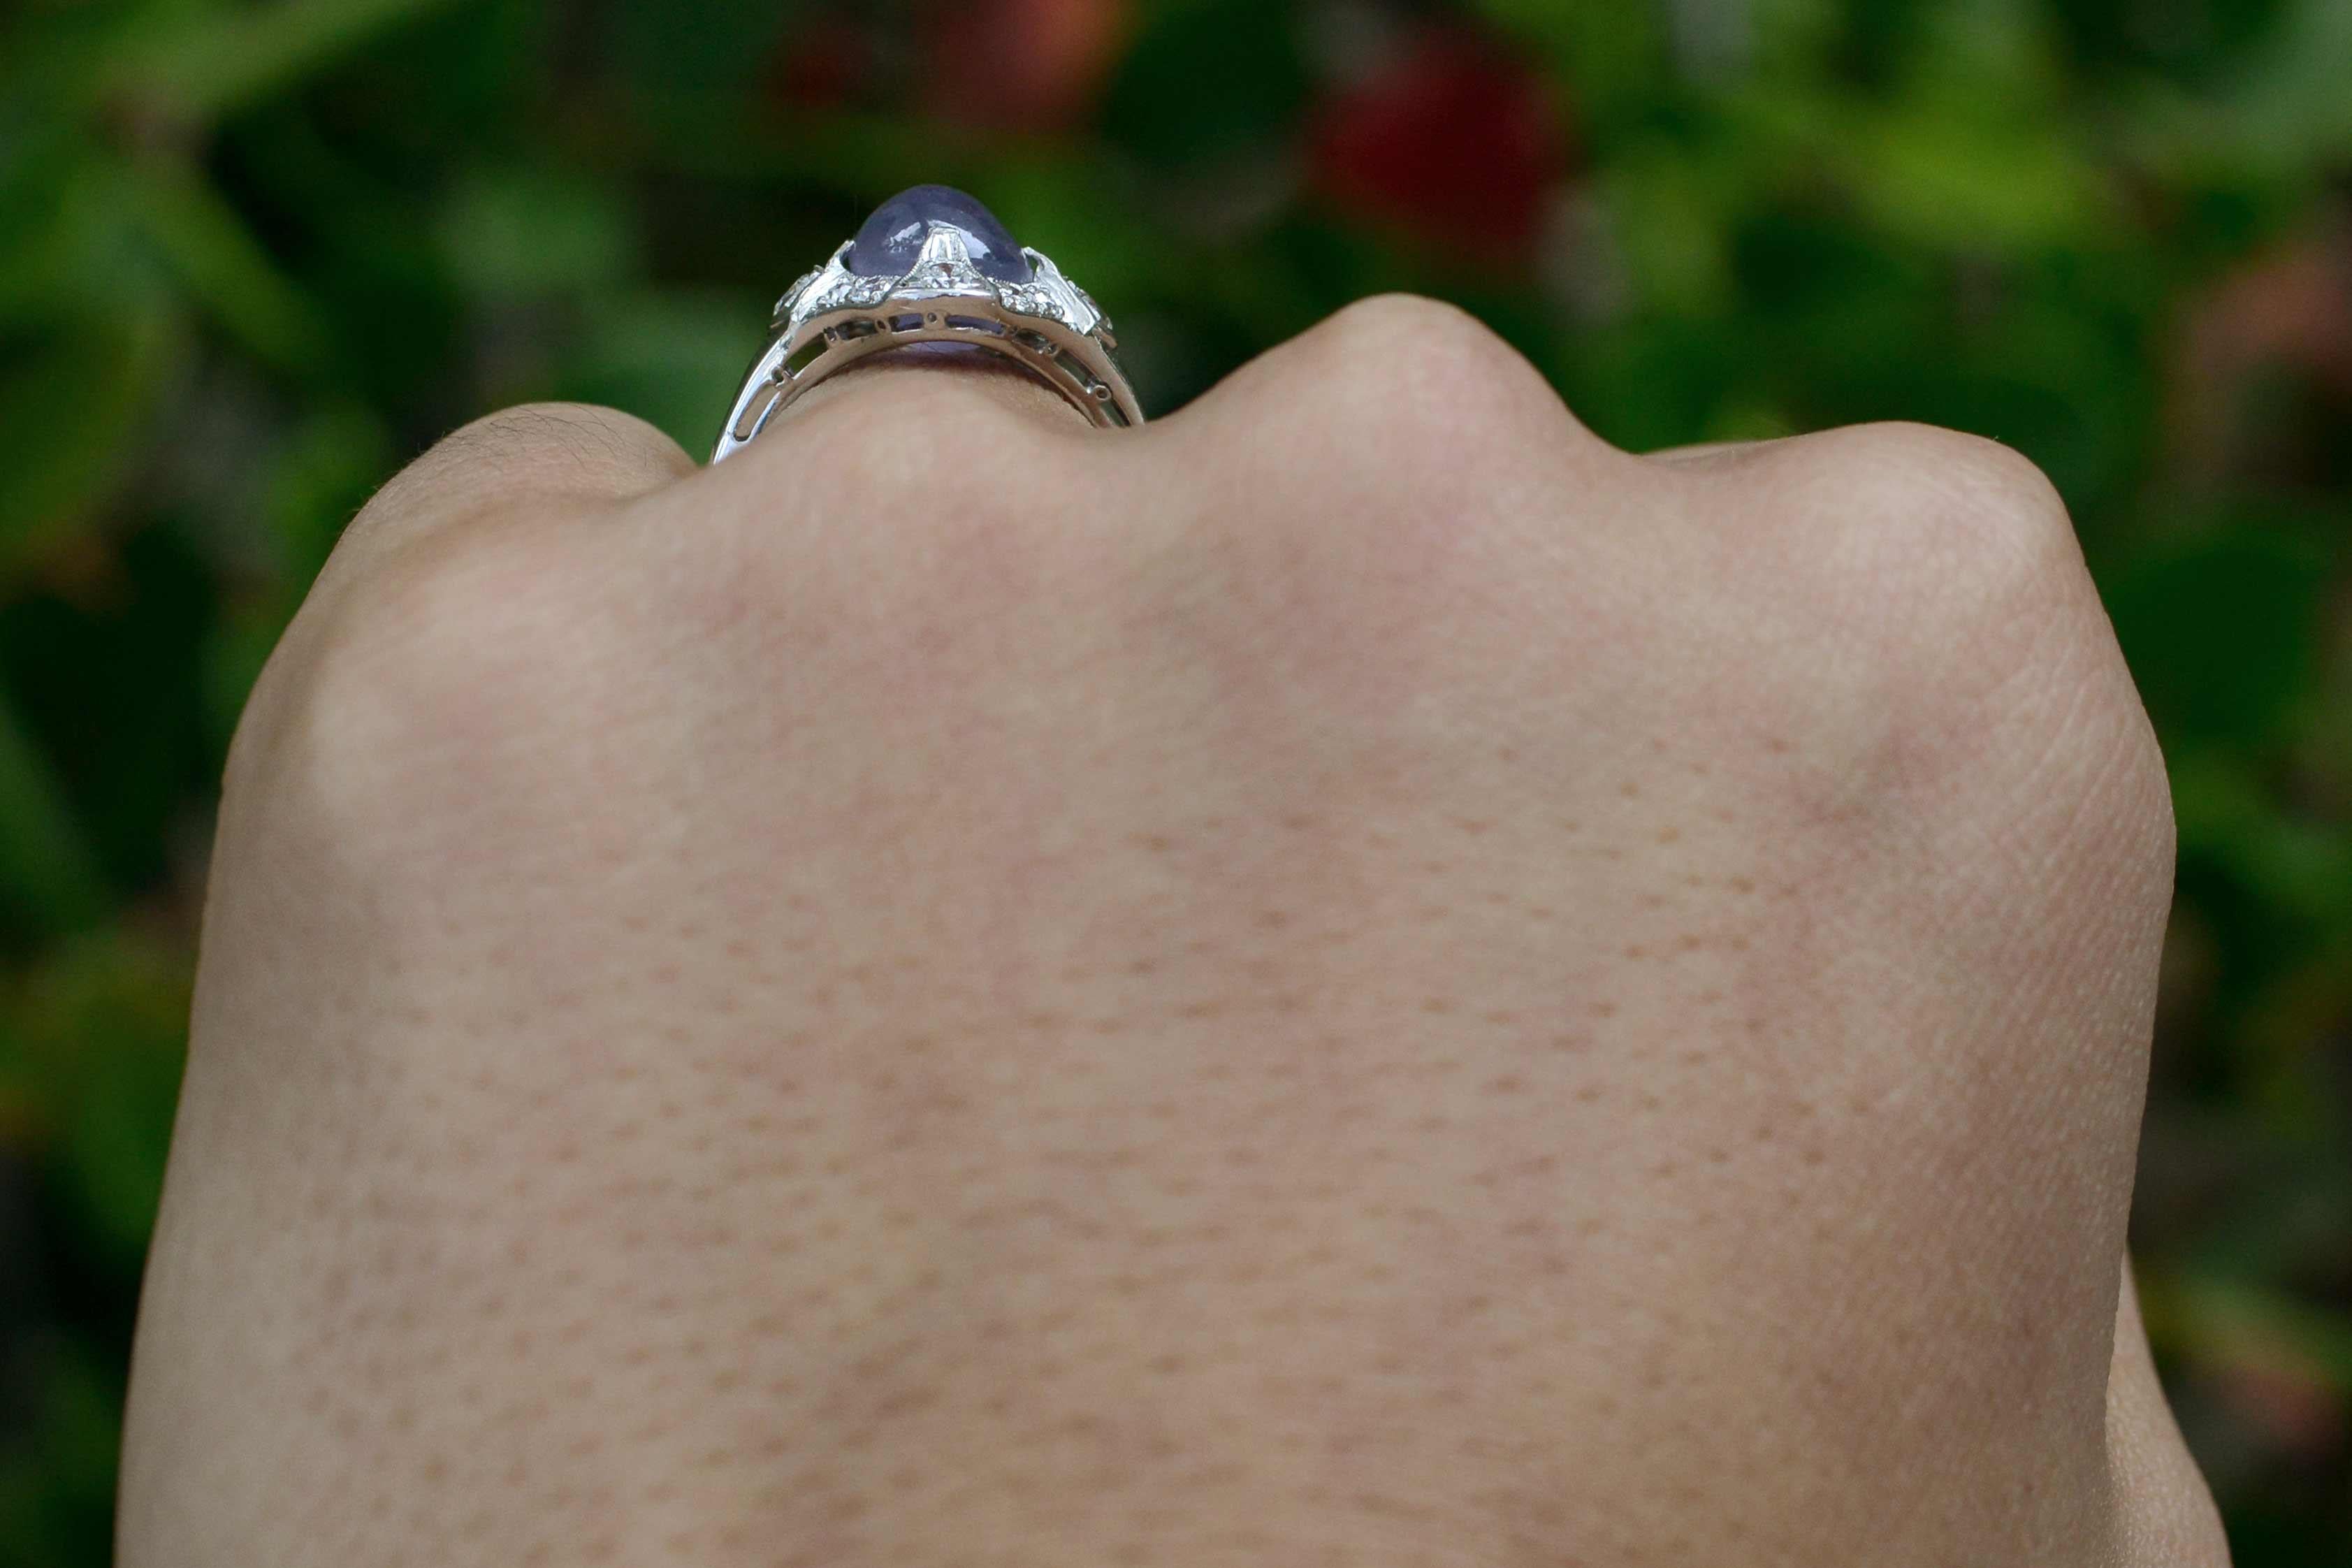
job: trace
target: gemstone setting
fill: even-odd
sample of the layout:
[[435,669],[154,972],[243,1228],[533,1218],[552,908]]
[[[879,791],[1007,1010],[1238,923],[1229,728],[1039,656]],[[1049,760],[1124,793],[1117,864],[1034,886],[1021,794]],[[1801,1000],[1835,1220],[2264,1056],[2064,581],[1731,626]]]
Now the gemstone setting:
[[1026,285],[1034,274],[1026,255],[1003,225],[976,198],[947,185],[925,184],[901,191],[877,207],[854,237],[840,260],[848,272],[863,278],[899,278],[914,270],[924,259],[927,244],[937,232],[956,231],[969,265],[981,275],[1002,284]]
[[775,304],[770,346],[749,374],[712,457],[719,461],[755,437],[776,413],[813,384],[867,357],[895,352],[952,354],[978,349],[1007,357],[1050,386],[1097,426],[1132,426],[1145,417],[1115,357],[1116,339],[1098,305],[1044,253],[1016,244],[1002,224],[976,200],[947,186],[917,186],[887,201],[817,268],[800,277]]

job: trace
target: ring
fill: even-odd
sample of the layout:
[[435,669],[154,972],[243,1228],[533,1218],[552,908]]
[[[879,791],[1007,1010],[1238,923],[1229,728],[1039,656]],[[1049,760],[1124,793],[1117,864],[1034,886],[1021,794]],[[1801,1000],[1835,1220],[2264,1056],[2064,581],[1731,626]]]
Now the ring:
[[750,371],[715,447],[714,464],[751,441],[776,414],[820,381],[863,358],[917,343],[958,343],[997,353],[1043,381],[1100,427],[1140,426],[1145,416],[1116,357],[1112,326],[1091,298],[1041,252],[1018,245],[998,219],[969,195],[942,185],[921,185],[887,200],[821,268],[801,277],[777,302],[771,325],[773,338]]

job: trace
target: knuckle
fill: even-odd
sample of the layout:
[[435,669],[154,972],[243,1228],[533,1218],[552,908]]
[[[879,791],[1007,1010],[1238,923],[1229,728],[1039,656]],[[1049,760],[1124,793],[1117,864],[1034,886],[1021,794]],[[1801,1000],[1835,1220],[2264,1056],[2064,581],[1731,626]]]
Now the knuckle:
[[[2105,833],[2122,868],[2136,877],[2135,886],[2152,888],[2160,904],[2168,906],[2177,845],[2177,827],[2168,771],[2159,741],[2128,678],[2105,684],[2089,722],[2066,729],[2059,738],[2091,758],[2091,787],[2083,794],[2104,796],[2108,809],[2091,816],[2088,823]],[[2098,778],[2102,767],[2109,776]]]
[[[1392,609],[1439,614],[1460,595],[1476,594],[1550,517],[1530,496],[1571,494],[1614,454],[1579,425],[1536,368],[1504,339],[1459,307],[1420,296],[1387,293],[1354,302],[1269,354],[1208,401],[1212,406],[1189,451],[1237,468],[1237,482],[1255,500],[1231,549],[1292,588],[1289,602],[1327,605],[1341,626],[1364,627],[1366,606],[1343,595],[1363,590],[1386,595]],[[1223,541],[1231,530],[1213,519],[1207,531]]]
[[536,460],[586,468],[608,468],[631,473],[647,469],[655,476],[669,471],[667,463],[659,459],[668,444],[641,419],[615,409],[578,403],[540,402],[509,406],[478,417],[445,437],[427,456],[434,460],[469,463],[486,456]]
[[1916,425],[1861,426],[1796,444],[1760,481],[1775,526],[1761,530],[1754,548],[1768,552],[1789,660],[1772,662],[1769,680],[1803,707],[1889,810],[1906,822],[1945,822],[1964,834],[1993,827],[2020,867],[2040,855],[2075,867],[2091,856],[2129,869],[2147,889],[2168,879],[2173,834],[2163,759],[2056,490],[2031,461],[1990,440]]
[[1182,553],[1213,583],[1220,640],[1248,652],[1255,670],[1281,674],[1263,689],[1375,725],[1444,684],[1480,680],[1487,661],[1526,654],[1530,627],[1558,625],[1556,593],[1582,594],[1556,570],[1558,529],[1571,500],[1613,489],[1631,499],[1651,479],[1646,468],[1583,430],[1534,365],[1467,311],[1434,300],[1394,293],[1354,302],[1247,367],[1170,428],[1170,469],[1190,475],[1215,467],[1221,482],[1192,490]]
[[1973,552],[2006,552],[2043,562],[2072,553],[2073,535],[2066,506],[2053,484],[2037,465],[2010,446],[1982,437],[1926,426],[1896,424],[1864,428],[1878,463],[1898,476],[1912,476],[1915,485],[1934,489],[1941,503],[1936,516],[1952,526],[1958,545]]
[[1822,512],[1839,531],[1832,543],[1908,602],[1950,600],[1954,608],[2008,609],[2007,595],[2074,585],[2082,572],[2064,502],[2041,469],[2012,449],[1984,437],[1918,425],[1887,424],[1856,427],[1822,438],[1812,486],[1833,498]]
[[536,786],[551,723],[572,723],[596,694],[591,658],[595,616],[587,584],[569,552],[551,546],[557,526],[576,519],[534,515],[489,519],[412,542],[307,605],[258,680],[233,745],[224,788],[225,809],[250,805],[335,847],[337,855],[394,853],[395,864],[421,844],[446,844],[456,830],[517,806]]
[[667,435],[639,416],[612,407],[572,402],[539,402],[512,406],[478,418],[446,437],[435,451],[457,465],[478,468],[486,458],[507,469],[542,481],[549,490],[562,489],[563,479],[577,480],[584,492],[604,497],[645,490],[693,471],[696,466]]
[[1794,521],[1793,544],[1810,568],[1796,577],[1815,611],[1849,633],[1877,674],[1909,685],[1913,700],[1975,701],[2026,668],[2119,668],[2119,659],[2058,491],[2031,461],[1995,441],[1922,426],[1888,424],[1836,432],[1804,446],[1797,484],[1781,497]]
[[567,495],[599,500],[649,490],[690,470],[693,466],[667,437],[635,416],[592,405],[548,402],[516,405],[478,417],[444,437],[387,483],[352,522],[345,542],[392,545],[458,515],[497,512],[531,496]]
[[987,379],[992,370],[860,366],[836,384],[818,388],[805,406],[794,410],[772,438],[755,442],[743,456],[747,466],[764,455],[806,468],[819,454],[840,459],[816,465],[819,472],[853,473],[861,492],[882,485],[923,488],[1044,439],[1036,420],[1000,399]]
[[928,370],[880,374],[810,405],[676,497],[691,519],[654,511],[659,581],[645,586],[664,626],[688,628],[706,654],[722,650],[741,668],[772,670],[758,721],[782,725],[834,713],[848,693],[913,682],[942,702],[1067,639],[1090,636],[1114,613],[1146,547],[1152,510],[1118,451],[1123,441],[1056,423],[1063,416],[979,384],[981,377]]
[[1473,314],[1449,302],[1409,293],[1385,293],[1353,301],[1330,316],[1305,339],[1348,362],[1368,357],[1382,361],[1408,354],[1431,357],[1451,366],[1489,371],[1506,359],[1518,360],[1516,352]]
[[712,475],[734,497],[701,510],[676,584],[690,602],[673,607],[689,620],[737,623],[748,614],[788,621],[833,620],[891,601],[893,613],[907,613],[902,595],[929,593],[943,614],[969,601],[977,611],[1000,578],[1017,577],[1085,548],[1084,531],[1071,524],[1085,485],[1086,443],[1040,422],[1036,411],[1012,406],[973,375],[927,371],[881,374],[814,404]]
[[[790,423],[724,467],[768,497],[796,496],[804,500],[809,521],[852,520],[869,536],[887,526],[903,539],[927,540],[962,525],[1003,527],[1036,510],[1027,503],[1057,444],[1032,415],[1009,406],[975,375],[928,371],[878,373],[794,414]],[[739,564],[757,567],[785,542],[772,525],[772,505],[756,504],[732,510],[744,525],[728,543]]]
[[1557,450],[1580,432],[1541,374],[1519,352],[1478,319],[1453,304],[1414,295],[1388,294],[1360,300],[1342,310],[1301,339],[1291,367],[1307,384],[1292,405],[1313,412],[1361,458],[1385,473],[1454,477],[1466,462],[1502,458],[1524,463]]

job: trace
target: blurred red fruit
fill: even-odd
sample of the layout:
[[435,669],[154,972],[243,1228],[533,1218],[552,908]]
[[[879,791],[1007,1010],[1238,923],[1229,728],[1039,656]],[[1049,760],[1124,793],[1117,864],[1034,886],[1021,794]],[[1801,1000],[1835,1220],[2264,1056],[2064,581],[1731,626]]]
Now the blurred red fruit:
[[2352,222],[2341,217],[2333,226],[2248,261],[2213,285],[2187,310],[2176,358],[2170,419],[2174,462],[2198,479],[2214,480],[2245,456],[2238,449],[2253,433],[2246,429],[2246,393],[2264,373],[2284,370],[2302,376],[2340,399],[2352,399]]
[[1568,138],[1540,77],[1483,39],[1446,32],[1429,33],[1389,64],[1328,102],[1318,118],[1312,148],[1314,180],[1324,195],[1345,211],[1406,229],[1435,244],[1476,253],[1481,259],[1517,261],[1529,258],[1543,227],[1548,198],[1568,168]]
[[2273,1452],[2307,1465],[2343,1450],[2347,1436],[2345,1411],[2324,1370],[2273,1347],[2241,1346],[2216,1370],[2218,1392]]
[[1034,131],[1071,124],[1089,111],[1116,59],[1128,28],[1128,0],[970,0],[929,10],[924,37],[924,106],[944,117],[977,125]]

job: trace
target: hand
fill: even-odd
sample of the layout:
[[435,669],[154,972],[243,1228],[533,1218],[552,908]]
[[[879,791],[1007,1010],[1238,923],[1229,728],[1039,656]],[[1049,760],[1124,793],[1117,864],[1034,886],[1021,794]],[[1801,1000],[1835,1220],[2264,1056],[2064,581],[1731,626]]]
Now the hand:
[[737,459],[704,472],[642,424],[593,408],[522,408],[464,429],[394,480],[359,519],[257,687],[228,765],[183,1109],[140,1327],[120,1541],[125,1564],[882,1565],[1996,1564],[2212,1568],[2226,1554],[2151,1372],[2122,1258],[2171,837],[2162,763],[2054,493],[2004,447],[1923,427],[1883,426],[1658,459],[1603,446],[1504,344],[1449,309],[1398,298],[1359,305],[1139,432],[1093,433],[1025,381],[899,365],[831,383]]

